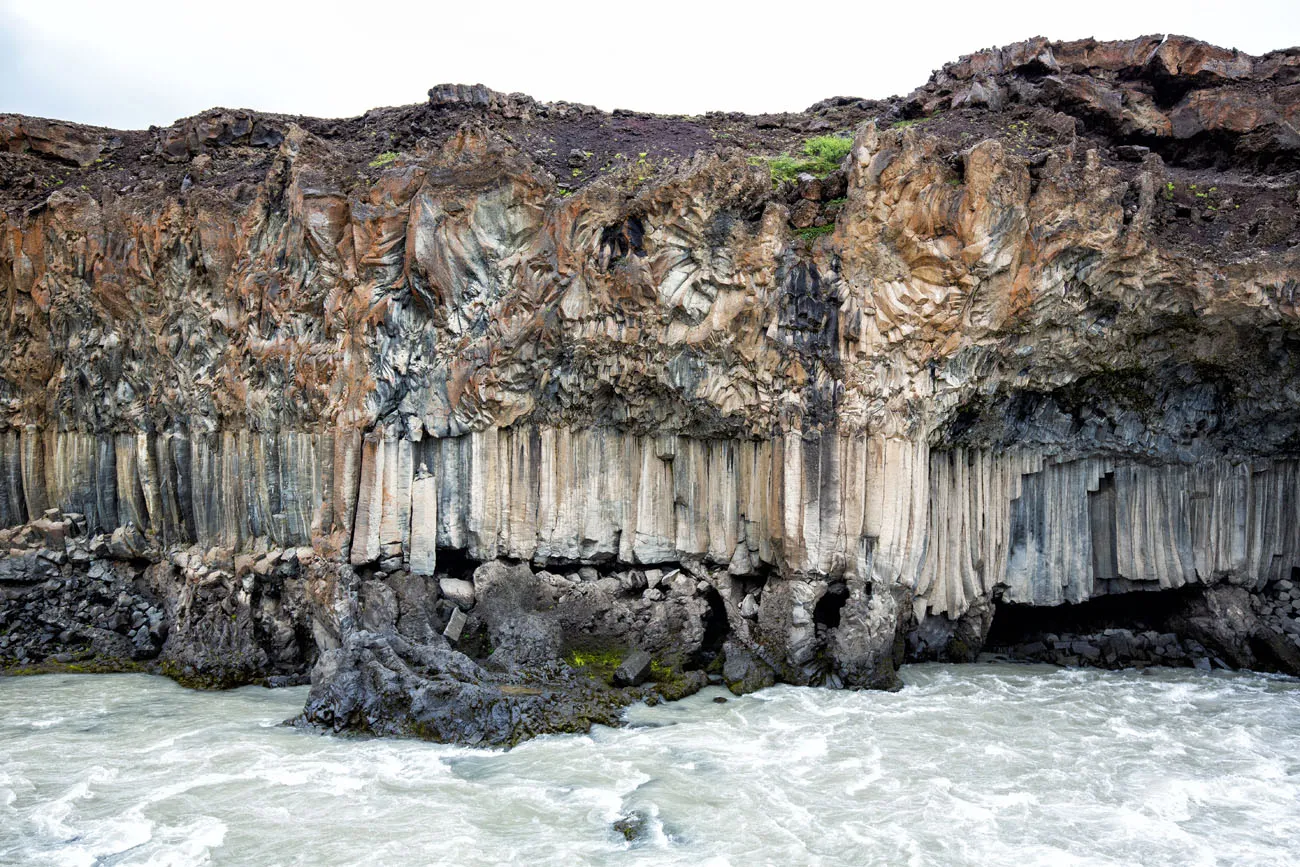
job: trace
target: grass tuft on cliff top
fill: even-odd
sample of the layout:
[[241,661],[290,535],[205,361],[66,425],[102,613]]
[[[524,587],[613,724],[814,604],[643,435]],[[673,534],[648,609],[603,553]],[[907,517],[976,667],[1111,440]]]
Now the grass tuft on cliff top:
[[801,156],[780,155],[767,160],[774,185],[778,185],[785,180],[793,181],[801,174],[807,173],[820,178],[839,168],[843,160],[852,149],[853,142],[851,138],[844,136],[828,135],[812,137],[803,143]]

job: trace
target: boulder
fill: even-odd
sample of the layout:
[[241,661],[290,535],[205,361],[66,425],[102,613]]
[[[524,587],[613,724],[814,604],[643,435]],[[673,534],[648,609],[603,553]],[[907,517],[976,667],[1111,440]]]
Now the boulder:
[[398,612],[397,594],[385,583],[375,580],[362,582],[359,593],[362,626],[373,632],[386,632],[394,630],[397,626]]
[[452,578],[443,578],[438,581],[439,588],[442,596],[462,608],[467,610],[475,606],[475,585],[470,581]]
[[474,571],[476,602],[473,615],[486,626],[492,648],[491,663],[504,671],[519,665],[535,665],[559,659],[562,645],[561,625],[553,612],[540,612],[537,607],[540,583],[526,564],[521,563],[510,566],[495,560],[483,564]]
[[132,523],[121,527],[116,528],[112,533],[107,546],[107,554],[114,559],[123,560],[145,559],[149,552],[148,544],[143,535]]
[[454,643],[458,641],[463,631],[468,619],[465,613],[459,608],[454,608],[442,633],[450,642]]
[[614,685],[619,686],[639,686],[649,678],[653,659],[650,654],[642,650],[635,650],[625,657],[615,671],[613,677]]
[[905,643],[904,637],[911,610],[909,589],[896,585],[871,585],[851,579],[848,583],[849,595],[840,612],[840,621],[830,642],[830,653],[835,671],[845,687],[853,689],[900,689],[902,684],[896,671],[903,661]]
[[722,676],[729,690],[736,695],[741,695],[774,685],[776,681],[776,673],[748,647],[735,638],[729,640],[723,645],[724,662]]

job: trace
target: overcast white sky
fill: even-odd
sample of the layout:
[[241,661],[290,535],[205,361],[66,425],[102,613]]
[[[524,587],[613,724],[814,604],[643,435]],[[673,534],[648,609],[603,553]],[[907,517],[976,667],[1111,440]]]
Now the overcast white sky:
[[127,128],[161,125],[216,105],[320,116],[353,116],[375,106],[422,102],[430,85],[442,82],[484,83],[498,90],[526,92],[538,98],[671,113],[696,113],[716,109],[754,112],[796,110],[831,95],[883,97],[912,90],[944,63],[970,51],[1042,34],[1054,39],[1127,38],[1150,33],[1181,33],[1255,54],[1300,44],[1300,0],[1238,0],[1234,2],[1111,0],[1039,0],[1035,2],[838,2],[831,0],[780,3],[655,0],[580,2],[485,0],[408,3],[401,0],[278,2],[271,0],[136,0],[0,0],[0,110]]

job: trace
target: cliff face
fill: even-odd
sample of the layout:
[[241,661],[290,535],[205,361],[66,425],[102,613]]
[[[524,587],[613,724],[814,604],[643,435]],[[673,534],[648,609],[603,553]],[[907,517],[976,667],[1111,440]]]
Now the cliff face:
[[[502,557],[565,575],[584,566],[624,578],[621,594],[648,603],[645,569],[692,568],[697,627],[785,679],[887,683],[899,635],[919,654],[961,656],[984,640],[993,601],[1050,606],[1133,589],[1229,584],[1271,594],[1300,564],[1300,50],[1253,57],[1173,36],[1118,43],[1031,41],[949,63],[909,97],[877,102],[837,97],[797,115],[660,117],[549,103],[462,85],[433,88],[428,103],[335,122],[218,109],[150,132],[116,132],[18,116],[0,116],[0,328],[0,525],[19,525],[58,508],[92,536],[131,524],[150,553],[188,549],[240,579],[267,550],[309,549],[356,581],[419,582],[433,607],[441,578]],[[775,158],[838,135],[849,139],[828,166]],[[317,614],[316,628],[339,633],[338,614]],[[1287,620],[1286,599],[1256,609]]]

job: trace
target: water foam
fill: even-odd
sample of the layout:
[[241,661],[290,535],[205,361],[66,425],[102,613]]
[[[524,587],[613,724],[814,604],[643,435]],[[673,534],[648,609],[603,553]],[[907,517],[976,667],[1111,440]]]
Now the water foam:
[[[1106,673],[1023,666],[926,666],[904,669],[905,689],[898,693],[853,693],[781,687],[718,704],[716,689],[676,704],[630,709],[628,728],[538,739],[511,751],[479,751],[421,743],[324,737],[274,725],[302,706],[303,689],[196,694],[148,676],[27,678],[0,683],[0,864],[185,864],[669,864],[1096,865],[1277,865],[1291,863],[1300,845],[1300,684],[1282,678],[1176,671]],[[627,816],[640,821],[641,835],[629,842],[613,826]]]

